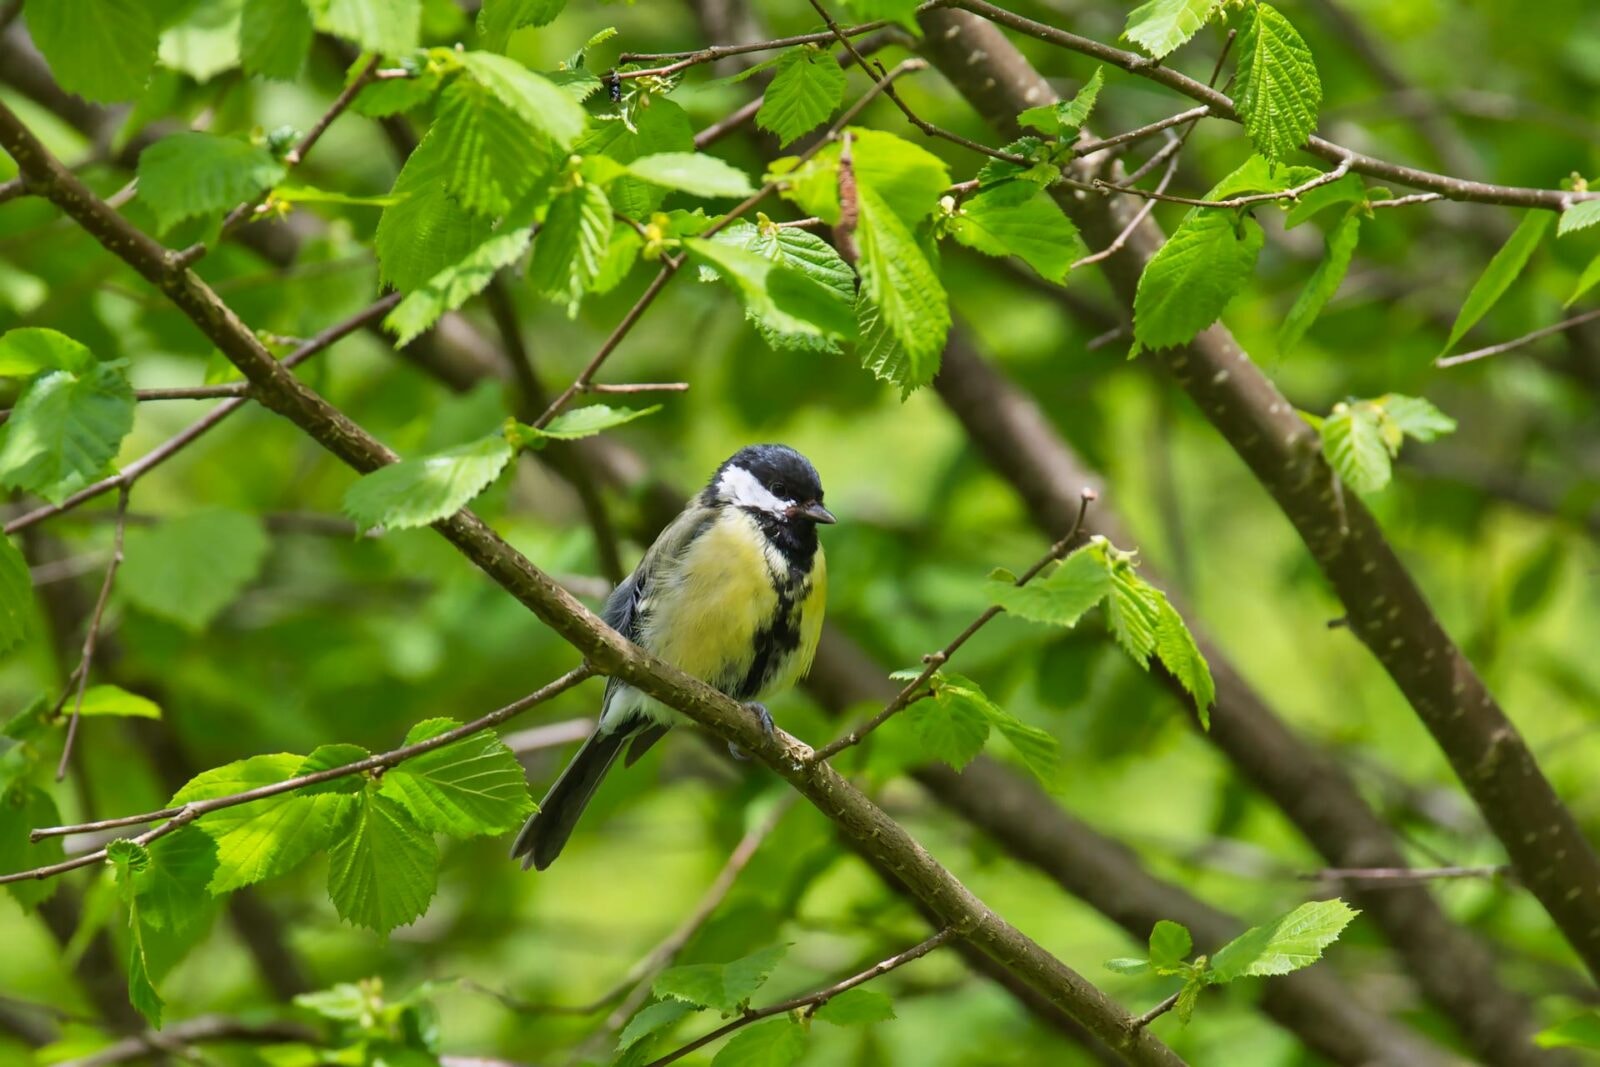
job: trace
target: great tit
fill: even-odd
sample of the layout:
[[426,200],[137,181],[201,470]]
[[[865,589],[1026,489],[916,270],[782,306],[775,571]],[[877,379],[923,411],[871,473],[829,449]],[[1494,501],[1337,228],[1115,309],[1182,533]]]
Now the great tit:
[[[788,688],[809,670],[820,636],[826,593],[825,561],[816,526],[837,521],[823,505],[823,490],[813,464],[791,447],[771,444],[744,447],[721,465],[707,485],[657,538],[633,573],[613,590],[601,615],[610,626],[651,653],[748,706],[770,732],[772,717],[757,699]],[[625,764],[630,766],[668,730],[676,713],[615,677],[606,686],[598,725],[559,777],[513,843],[512,858],[522,857],[524,868],[546,869],[560,853],[585,807],[624,746],[628,748]]]

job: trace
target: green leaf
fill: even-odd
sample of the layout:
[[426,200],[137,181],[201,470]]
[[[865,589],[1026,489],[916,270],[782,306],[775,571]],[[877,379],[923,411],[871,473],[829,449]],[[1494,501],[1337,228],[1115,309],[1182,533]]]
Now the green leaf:
[[[431,102],[443,81],[443,70],[435,65],[429,65],[417,76],[406,78],[390,78],[370,82],[360,90],[350,108],[357,113],[374,118],[381,118],[413,111]],[[281,196],[281,187],[275,194]]]
[[492,92],[530,127],[548,136],[564,149],[571,148],[587,127],[588,117],[582,106],[564,89],[548,78],[529,70],[516,61],[490,52],[471,51],[455,54],[456,60],[478,83]]
[[872,186],[860,187],[860,265],[863,297],[876,309],[906,358],[900,375],[889,378],[901,388],[902,397],[933,380],[951,323],[949,301],[936,273],[909,229]]
[[[48,793],[33,786],[17,783],[0,793],[0,873],[12,873],[53,864],[64,860],[63,837],[50,837],[33,844],[29,839],[31,829],[57,825],[61,820],[54,800]],[[24,910],[31,911],[55,893],[58,879],[33,879],[6,884],[6,889]]]
[[270,543],[258,518],[237,512],[209,511],[168,519],[152,527],[128,530],[124,563],[117,576],[117,588],[129,601],[150,614],[167,619],[198,633],[259,574]]
[[[104,684],[86,688],[78,711],[85,716],[116,716],[161,719],[161,708],[154,701],[111,684]],[[66,707],[74,707],[72,701]]]
[[[523,769],[512,752],[491,732],[482,732],[413,758],[389,770],[382,778],[381,793],[401,803],[422,828],[461,838],[516,830],[534,810]],[[455,719],[439,718],[418,723],[406,736],[405,745],[418,743],[461,725]]]
[[1259,152],[1271,161],[1279,161],[1304,144],[1316,125],[1322,90],[1313,56],[1298,32],[1284,16],[1268,3],[1257,3],[1240,43],[1237,78],[1240,88],[1235,100],[1243,125]]
[[159,34],[156,9],[148,0],[27,0],[25,17],[29,36],[45,56],[58,83],[67,91],[97,102],[111,102],[132,99],[142,91],[156,62]]
[[[933,212],[951,182],[948,169],[941,159],[916,144],[889,133],[866,128],[849,127],[852,144],[852,167],[860,193],[871,189],[911,230]],[[838,142],[827,146],[802,167],[783,174],[783,195],[809,214],[816,215],[832,226],[839,223],[838,172],[842,146]],[[774,171],[781,170],[782,159],[774,164]]]
[[272,186],[286,175],[285,167],[266,148],[235,138],[205,133],[184,131],[161,139],[140,154],[138,162],[138,197],[151,208],[160,230],[164,232],[190,217],[224,213]]
[[1207,661],[1180,615],[1163,594],[1157,593],[1160,598],[1156,653],[1162,664],[1176,677],[1193,699],[1203,728],[1209,730],[1210,720],[1209,709],[1215,701],[1215,686]]
[[773,945],[725,964],[702,963],[677,966],[664,971],[656,978],[652,988],[658,997],[669,997],[717,1010],[725,1015],[735,1014],[763,984],[787,951],[787,945]]
[[1018,115],[1018,122],[1022,125],[1056,136],[1079,129],[1086,123],[1092,112],[1104,82],[1103,68],[1097,67],[1089,79],[1070,100],[1028,109]]
[[1325,254],[1280,327],[1277,341],[1280,352],[1288,352],[1297,347],[1306,332],[1338,289],[1347,272],[1359,240],[1361,220],[1359,213],[1351,212],[1339,220],[1328,235]]
[[96,361],[88,348],[67,335],[45,328],[18,328],[0,335],[0,377],[26,378],[45,370],[63,370],[80,375],[93,369]]
[[[574,148],[574,152],[585,157],[600,155],[625,164],[647,155],[695,151],[694,130],[686,113],[676,102],[664,97],[646,97],[647,104],[637,108],[631,115],[631,127],[618,119],[598,122]],[[633,219],[644,220],[661,205],[669,191],[663,187],[631,177],[622,177],[609,186],[608,195],[616,211]]]
[[644,156],[627,164],[627,171],[635,177],[653,184],[707,198],[732,197],[747,197],[756,191],[745,173],[716,157],[699,153],[673,152]]
[[432,129],[441,139],[440,149],[450,161],[444,187],[469,211],[492,216],[502,215],[537,183],[548,179],[555,169],[557,151],[549,138],[523,121],[522,117],[489,88],[469,78],[454,78],[442,95],[438,116]]
[[1148,972],[1151,967],[1149,960],[1133,958],[1115,958],[1104,961],[1103,967],[1116,973],[1128,975],[1136,975]]
[[209,887],[218,867],[218,846],[213,838],[196,826],[189,825],[151,843],[146,852],[147,863],[133,876],[133,887],[142,921],[165,934],[167,942],[190,948],[206,928],[212,915],[214,899]]
[[1591,199],[1577,202],[1560,214],[1557,230],[1558,237],[1582,230],[1600,222],[1600,199]]
[[1323,454],[1345,484],[1358,493],[1376,492],[1387,485],[1391,476],[1391,457],[1380,426],[1378,412],[1367,404],[1339,404],[1323,422],[1321,432]]
[[1348,174],[1338,180],[1315,187],[1301,194],[1297,201],[1288,206],[1284,219],[1284,229],[1291,229],[1307,221],[1325,209],[1341,204],[1353,204],[1363,206],[1367,203],[1365,183],[1359,174]]
[[1011,193],[993,188],[979,193],[963,203],[950,221],[950,232],[960,243],[991,256],[1014,255],[1026,262],[1043,278],[1059,283],[1064,280],[1072,263],[1086,251],[1076,228],[1048,194],[1040,192],[1019,203]]
[[138,874],[150,865],[149,853],[144,847],[127,840],[116,840],[107,846],[107,858],[114,868],[120,894],[128,909],[129,933],[129,961],[127,966],[130,1002],[141,1012],[153,1027],[160,1027],[164,1004],[155,988],[149,941],[153,932],[141,918],[135,883]]
[[1600,284],[1600,255],[1597,255],[1588,265],[1581,275],[1573,292],[1565,302],[1564,306],[1570,306],[1597,284]]
[[272,79],[291,80],[298,76],[304,64],[314,33],[314,28],[304,0],[244,0],[239,30],[241,64],[246,72]]
[[[202,85],[223,72],[236,69],[240,64],[241,0],[226,0],[207,4],[188,4],[189,11],[176,11],[177,18],[165,26],[159,41],[158,56],[162,67],[169,71],[181,72]],[[140,100],[139,107],[149,107],[152,102]],[[171,17],[163,12],[163,22]]]
[[633,1016],[620,1033],[617,1050],[624,1051],[646,1038],[667,1029],[685,1017],[699,1010],[695,1004],[679,999],[666,999],[656,1001],[646,1006]]
[[445,312],[456,309],[487,286],[498,271],[518,261],[533,239],[528,227],[516,227],[510,231],[495,234],[470,251],[463,259],[439,272],[425,284],[409,293],[385,318],[384,327],[396,335],[396,346],[403,347],[434,325]]
[[381,467],[361,477],[346,491],[343,510],[365,528],[380,525],[394,530],[425,526],[456,513],[497,479],[515,452],[503,434],[495,434],[430,455],[408,459]]
[[312,13],[316,27],[323,31],[349,40],[365,50],[391,56],[398,56],[415,50],[419,45],[423,2],[419,0],[305,0]]
[[1181,1023],[1186,1026],[1190,1022],[1200,994],[1207,984],[1202,978],[1195,976],[1186,981],[1179,991],[1178,998],[1174,1010]]
[[974,710],[1003,735],[1017,751],[1030,771],[1045,785],[1053,783],[1059,770],[1060,754],[1059,742],[1048,731],[1026,724],[991,700],[977,683],[964,676],[952,673],[941,673],[934,681],[935,700],[962,705],[961,714]]
[[555,418],[543,429],[535,430],[531,427],[521,427],[523,432],[530,432],[542,437],[563,440],[575,440],[593,436],[652,414],[660,410],[660,404],[641,409],[614,408],[603,404],[595,404],[582,407],[565,412]]
[[1343,930],[1359,913],[1338,899],[1307,902],[1270,923],[1252,928],[1219,949],[1211,959],[1211,973],[1215,982],[1228,982],[1243,976],[1269,976],[1286,974],[1307,966],[1321,957],[1322,950],[1335,941]]
[[569,188],[553,201],[535,242],[529,280],[538,291],[567,306],[569,317],[575,316],[583,294],[593,285],[601,272],[614,223],[611,205],[604,191],[590,183]]
[[1168,920],[1160,920],[1154,926],[1149,938],[1149,963],[1158,970],[1174,970],[1181,964],[1193,949],[1192,936],[1184,925]]
[[815,1019],[839,1026],[867,1025],[896,1018],[891,999],[886,994],[864,987],[857,987],[847,990],[825,1001],[813,1014]]
[[749,317],[770,332],[784,336],[800,335],[829,339],[849,338],[855,326],[850,305],[839,290],[815,279],[812,272],[802,272],[759,252],[725,242],[687,237],[682,244],[689,255],[704,266],[712,269],[738,293]]
[[1138,284],[1135,299],[1134,336],[1139,345],[1153,349],[1185,344],[1219,318],[1225,308],[1248,284],[1263,243],[1261,227],[1250,218],[1233,219],[1228,211],[1194,208],[1145,267]]
[[455,164],[444,149],[444,139],[430,129],[397,176],[392,192],[400,201],[385,209],[379,221],[374,241],[383,280],[403,293],[409,293],[429,283],[442,272],[465,258],[490,235],[490,219],[466,210],[445,188]]
[[1469,293],[1452,327],[1448,340],[1440,355],[1448,353],[1463,336],[1495,305],[1521,273],[1548,230],[1554,217],[1551,212],[1530,208],[1506,242],[1496,253]]
[[904,712],[929,756],[960,770],[982,750],[990,734],[990,720],[982,703],[971,698],[970,693],[939,686],[932,698],[919,700]]
[[1150,0],[1129,13],[1123,33],[1124,37],[1143,47],[1155,58],[1162,58],[1189,40],[1211,17],[1222,5],[1222,0]]
[[783,147],[827,120],[841,103],[846,82],[844,71],[830,52],[810,45],[784,52],[777,62],[777,73],[765,91],[762,104],[755,117],[757,126],[776,134]]
[[476,26],[484,47],[495,52],[504,52],[511,32],[524,27],[547,25],[559,15],[565,6],[567,0],[486,0],[478,14]]
[[403,806],[369,788],[356,798],[339,828],[329,849],[328,893],[340,917],[383,934],[414,921],[424,913],[437,888],[438,849],[432,836],[417,825]]
[[805,1029],[798,1021],[787,1015],[740,1029],[723,1047],[712,1060],[712,1067],[790,1067],[802,1058],[806,1050]]
[[1111,593],[1111,573],[1103,553],[1089,545],[1075,551],[1052,572],[1019,587],[1013,582],[991,581],[988,586],[990,599],[1011,613],[1028,620],[1070,627],[1075,625],[1085,613]]
[[1574,1047],[1600,1049],[1600,1012],[1591,1010],[1537,1033],[1534,1037],[1534,1043],[1543,1048]]
[[1207,193],[1205,199],[1209,201],[1220,201],[1241,195],[1282,192],[1307,182],[1325,173],[1312,166],[1284,166],[1258,154],[1252,154],[1245,162],[1219,182]]
[[[831,245],[816,235],[803,229],[773,225],[764,218],[759,226],[741,220],[718,232],[713,241],[756,253],[794,270],[835,294],[837,306],[827,313],[827,318],[847,334],[854,331],[854,304],[856,297],[856,275]],[[836,351],[839,347],[831,336],[813,331],[798,333],[784,332],[781,322],[775,324],[752,312],[748,315],[764,339],[773,347],[814,351]],[[700,268],[701,280],[714,281],[719,276],[713,267],[706,265]]]
[[375,1011],[375,990],[354,983],[342,982],[324,990],[298,994],[293,999],[293,1003],[324,1018],[338,1022],[358,1022],[373,1015]]
[[6,653],[23,641],[28,632],[32,601],[32,583],[30,570],[24,556],[8,537],[0,532],[0,654]]
[[[372,754],[362,746],[346,743],[332,743],[318,746],[305,759],[294,773],[294,778],[347,766],[364,761]],[[298,796],[308,796],[330,794],[350,794],[359,792],[366,787],[367,780],[359,773],[352,773],[316,784],[303,787],[295,792]]]
[[1395,394],[1386,394],[1375,402],[1381,410],[1384,418],[1408,437],[1423,442],[1431,442],[1440,436],[1454,432],[1457,427],[1457,422],[1426,399]]
[[121,441],[133,425],[135,396],[119,364],[97,363],[81,374],[56,370],[34,380],[20,397],[0,443],[0,485],[31,491],[56,504],[102,473],[118,452]]
[[[216,810],[200,817],[196,824],[217,842],[217,867],[209,886],[216,895],[289,872],[328,844],[341,797],[334,795],[310,796],[288,793]],[[304,761],[298,754],[278,753],[252,757],[209,770],[193,778],[172,797],[172,806],[236,794],[298,776]]]
[[1107,617],[1117,643],[1142,667],[1148,668],[1149,656],[1156,651],[1162,603],[1166,600],[1161,593],[1140,578],[1131,563],[1125,560],[1116,560],[1111,567],[1111,589],[1107,604]]

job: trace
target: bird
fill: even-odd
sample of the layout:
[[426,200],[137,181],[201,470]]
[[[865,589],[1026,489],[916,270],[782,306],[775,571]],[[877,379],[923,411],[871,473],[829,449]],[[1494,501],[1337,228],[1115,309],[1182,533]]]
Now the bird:
[[[817,527],[837,521],[823,503],[823,488],[814,466],[799,451],[779,443],[744,446],[719,466],[707,484],[654,541],[635,570],[610,593],[601,615],[607,624],[654,655],[745,705],[769,734],[775,729],[770,714],[760,700],[789,688],[809,671],[820,636],[826,596],[826,565]],[[515,839],[510,856],[542,871],[556,859],[604,777],[626,746],[625,766],[630,766],[666,733],[677,712],[614,677],[605,688],[598,725],[576,753]]]

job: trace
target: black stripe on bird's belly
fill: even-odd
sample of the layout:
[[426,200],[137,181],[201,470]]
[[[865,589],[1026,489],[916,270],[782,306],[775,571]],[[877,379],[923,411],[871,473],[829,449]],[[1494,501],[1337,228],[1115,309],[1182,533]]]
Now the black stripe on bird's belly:
[[739,700],[751,700],[764,690],[770,680],[799,646],[800,633],[798,605],[809,590],[809,582],[780,582],[775,588],[777,604],[770,621],[756,634],[754,641],[755,652],[749,669],[732,696]]

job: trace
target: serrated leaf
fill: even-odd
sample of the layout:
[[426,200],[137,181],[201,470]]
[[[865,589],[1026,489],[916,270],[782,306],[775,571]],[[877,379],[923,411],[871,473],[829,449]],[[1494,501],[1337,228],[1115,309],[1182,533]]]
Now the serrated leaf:
[[548,178],[555,168],[557,154],[552,142],[485,86],[469,78],[454,78],[442,95],[438,116],[432,129],[442,141],[440,149],[450,161],[445,177],[445,187],[467,210],[490,216],[502,215],[535,184]]
[[[911,229],[932,213],[950,183],[949,170],[941,159],[916,144],[889,133],[867,128],[849,127],[852,144],[852,167],[860,193],[870,189]],[[784,174],[783,196],[808,213],[819,217],[832,226],[839,223],[838,176],[841,145],[837,142],[824,148],[802,167]]]
[[85,690],[80,705],[70,701],[66,706],[70,708],[77,706],[80,713],[85,716],[116,716],[161,719],[161,709],[157,703],[147,698],[110,684],[91,686]]
[[1341,204],[1365,205],[1367,200],[1365,182],[1359,174],[1348,174],[1335,181],[1315,187],[1301,194],[1297,200],[1289,206],[1284,218],[1284,229],[1291,229],[1307,221],[1327,208]]
[[1216,184],[1204,197],[1209,201],[1219,201],[1243,195],[1282,192],[1303,184],[1323,174],[1317,167],[1299,165],[1288,166],[1277,163],[1259,154],[1252,154],[1246,161]]
[[497,479],[515,452],[503,434],[495,434],[430,455],[386,465],[361,477],[345,492],[344,511],[364,527],[380,525],[396,530],[425,526],[456,513]]
[[1440,436],[1454,432],[1457,427],[1457,422],[1426,399],[1396,394],[1387,394],[1376,401],[1385,418],[1406,436],[1422,442],[1431,442]]
[[699,153],[673,152],[643,156],[626,165],[627,172],[636,178],[667,188],[706,198],[747,197],[756,190],[744,172],[716,157]]
[[94,368],[95,360],[90,349],[67,335],[45,328],[20,328],[7,331],[0,338],[0,377],[25,378],[46,370],[62,370],[81,375]]
[[263,192],[284,177],[286,167],[265,148],[240,139],[199,132],[184,131],[162,138],[140,154],[138,162],[138,196],[154,213],[159,229],[164,232],[186,219],[201,215],[221,214]]
[[1343,929],[1360,913],[1338,899],[1307,902],[1270,923],[1252,928],[1219,949],[1211,959],[1211,974],[1215,981],[1226,983],[1242,976],[1265,976],[1286,974],[1307,966],[1321,957],[1323,949],[1337,940]]
[[1305,142],[1316,125],[1322,91],[1317,69],[1311,52],[1293,25],[1269,3],[1257,3],[1240,43],[1237,78],[1240,88],[1235,102],[1247,132],[1259,152],[1269,160],[1280,161]]
[[785,146],[827,120],[841,103],[846,82],[844,71],[830,52],[810,45],[784,52],[777,62],[777,73],[765,91],[762,104],[755,117],[757,126],[777,134],[781,146]]
[[887,995],[875,990],[863,987],[855,987],[832,997],[814,1012],[813,1018],[839,1026],[867,1025],[896,1018],[892,1001]]
[[960,243],[991,256],[1018,256],[1044,278],[1056,282],[1063,282],[1072,263],[1086,251],[1076,227],[1048,195],[1041,191],[1020,202],[1010,192],[992,188],[979,193],[963,203],[950,221],[950,232]]
[[1083,126],[1091,115],[1104,81],[1103,68],[1097,67],[1089,79],[1070,100],[1028,109],[1018,115],[1019,124],[1056,136],[1077,130]]
[[102,103],[132,99],[142,91],[156,62],[159,37],[157,14],[149,0],[27,0],[25,20],[30,37],[45,56],[58,83],[69,92]]
[[[405,113],[421,107],[433,99],[443,81],[443,71],[435,66],[428,66],[417,76],[405,78],[389,78],[370,82],[360,90],[350,108],[357,113],[374,119]],[[281,195],[281,189],[275,192]]]
[[397,57],[419,47],[423,0],[305,0],[318,29],[353,42],[364,50]]
[[[317,746],[305,759],[295,772],[293,777],[299,777],[361,762],[371,756],[370,752],[361,746],[347,743],[333,743]],[[367,779],[357,772],[298,789],[295,795],[308,796],[328,794],[351,794],[359,792],[366,786]]]
[[1195,208],[1145,267],[1136,290],[1134,330],[1135,340],[1144,347],[1155,349],[1185,344],[1218,319],[1226,307],[1248,284],[1264,240],[1261,227],[1250,218],[1233,219],[1227,211]]
[[544,429],[534,430],[530,427],[523,427],[524,433],[529,431],[540,436],[561,440],[575,440],[592,436],[650,415],[660,410],[660,404],[640,409],[615,408],[602,404],[595,404],[574,409],[557,416]]
[[927,754],[960,770],[982,750],[990,734],[990,721],[981,703],[973,699],[966,693],[939,687],[932,698],[920,700],[904,712]]
[[[412,758],[389,770],[383,777],[380,792],[402,804],[417,823],[425,829],[461,838],[505,832],[518,828],[534,809],[523,769],[513,753],[493,733],[483,732]],[[406,736],[405,745],[418,743],[460,725],[455,719],[439,718],[418,723]]]
[[1387,486],[1391,476],[1391,458],[1379,422],[1378,414],[1369,405],[1353,404],[1337,409],[1323,421],[1321,431],[1323,454],[1344,483],[1359,494],[1375,492]]
[[212,511],[171,518],[151,527],[130,529],[126,536],[125,561],[117,575],[117,588],[129,601],[150,614],[167,619],[198,633],[259,574],[270,544],[259,518],[236,512]]
[[800,1023],[787,1014],[740,1030],[728,1041],[712,1060],[712,1067],[789,1067],[799,1061],[806,1051],[805,1031]]
[[[218,847],[212,836],[191,824],[153,842],[148,846],[145,865],[133,876],[133,890],[138,901],[141,919],[153,929],[162,932],[171,949],[186,950],[205,929],[211,917],[214,899],[209,887],[218,866]],[[152,968],[159,973],[164,967]]]
[[1444,355],[1496,304],[1521,273],[1548,230],[1554,216],[1551,212],[1530,208],[1506,242],[1495,254],[1470,291],[1454,322],[1447,342],[1439,355]]
[[0,449],[0,485],[35,493],[56,504],[101,474],[114,458],[126,433],[133,427],[135,396],[120,365],[97,363],[81,374],[54,370],[34,380],[22,394],[5,426]]
[[291,80],[298,76],[304,64],[314,33],[312,21],[304,0],[244,0],[239,30],[240,58],[246,72],[272,79]]
[[1143,47],[1155,58],[1162,58],[1189,40],[1222,5],[1222,0],[1150,0],[1130,12],[1123,33],[1124,37]]
[[872,187],[864,185],[859,190],[860,221],[859,240],[863,297],[876,309],[905,357],[900,376],[891,378],[904,396],[933,380],[951,323],[948,298],[936,273],[906,225]]
[[385,209],[379,221],[374,241],[383,280],[407,294],[429,283],[436,275],[462,260],[491,235],[491,219],[468,211],[445,188],[453,163],[443,148],[444,140],[430,129],[398,174],[391,192],[399,201]]
[[348,814],[337,829],[329,851],[328,893],[340,917],[348,921],[385,934],[397,927],[410,924],[425,912],[437,885],[438,851],[433,836],[419,827],[401,805],[369,788],[351,802]]
[[1328,235],[1325,254],[1282,323],[1277,339],[1280,352],[1288,352],[1297,347],[1306,332],[1338,289],[1346,274],[1359,240],[1361,219],[1358,213],[1351,212],[1339,220]]
[[470,51],[456,54],[456,60],[473,79],[492,92],[531,128],[547,136],[564,149],[571,148],[584,132],[588,122],[587,114],[571,94],[547,78],[528,69],[512,59],[491,52]]
[[[29,838],[31,830],[38,827],[58,825],[60,820],[58,809],[50,794],[34,786],[17,783],[0,792],[0,873],[13,873],[58,863],[64,858],[63,837],[50,837],[33,844]],[[31,911],[55,893],[58,879],[31,879],[7,884],[5,888],[24,910]]]
[[645,1038],[671,1027],[683,1018],[700,1010],[695,1004],[679,999],[665,999],[656,1001],[644,1007],[631,1018],[620,1033],[617,1047],[618,1051],[625,1051]]
[[445,312],[456,309],[487,286],[498,271],[517,261],[527,249],[532,239],[531,229],[517,226],[509,232],[497,233],[478,245],[461,260],[439,272],[425,284],[409,293],[384,319],[384,327],[396,335],[396,346],[403,347],[434,325]]
[[806,335],[828,339],[845,339],[855,330],[851,306],[840,291],[760,252],[728,243],[700,238],[686,238],[682,244],[692,259],[713,270],[738,293],[749,317],[777,335]]
[[1583,271],[1572,293],[1565,302],[1563,306],[1570,306],[1588,292],[1591,288],[1600,283],[1600,255],[1597,255]]
[[614,224],[611,205],[605,192],[593,183],[573,186],[554,199],[535,242],[529,280],[539,292],[566,305],[569,317],[574,316],[584,293],[594,284],[604,265],[606,252]]
[[523,27],[548,25],[559,15],[565,6],[567,0],[486,0],[478,13],[476,26],[484,47],[494,52],[504,52],[510,33]]
[[1215,701],[1215,685],[1207,661],[1180,615],[1167,599],[1160,592],[1156,653],[1161,662],[1192,697],[1203,729],[1209,730],[1210,720],[1209,709]]
[[25,557],[6,535],[0,533],[0,654],[7,653],[27,636],[32,601],[32,586],[31,573]]
[[1103,553],[1088,545],[1075,551],[1052,572],[1019,587],[1013,582],[991,581],[988,586],[989,599],[1019,617],[1033,621],[1071,627],[1089,610],[1110,594],[1111,574]]
[[1591,199],[1578,202],[1561,212],[1557,228],[1558,237],[1585,229],[1600,222],[1600,199]]
[[[310,796],[287,793],[216,810],[200,817],[196,824],[217,842],[217,867],[210,884],[211,891],[218,894],[288,872],[328,845],[342,797],[332,795]],[[199,774],[173,795],[172,806],[239,793],[292,778],[299,773],[304,758],[287,752],[250,757]]]
[[1107,604],[1107,617],[1117,644],[1142,667],[1148,667],[1150,655],[1156,651],[1161,606],[1165,597],[1139,577],[1131,564],[1125,561],[1117,561],[1111,566],[1111,589]]
[[[596,122],[593,128],[572,150],[585,158],[600,154],[624,165],[646,155],[680,152],[693,152],[695,148],[693,127],[683,108],[669,98],[657,96],[647,98],[649,106],[641,106],[631,116],[631,126],[617,119]],[[639,220],[647,219],[661,204],[669,192],[663,187],[631,177],[617,179],[608,189],[608,195],[615,210],[625,216]]]
[[1194,946],[1188,929],[1182,924],[1169,920],[1160,920],[1154,926],[1149,938],[1149,963],[1158,969],[1175,969],[1189,954]]
[[[831,318],[838,318],[841,326],[854,315],[853,308],[856,297],[856,275],[832,246],[818,236],[803,229],[765,224],[758,226],[741,220],[718,232],[711,240],[757,253],[794,270],[836,294],[839,307]],[[810,351],[838,351],[838,344],[832,337],[814,332],[788,333],[752,313],[751,318],[764,339],[774,347]],[[701,280],[714,281],[718,276],[714,267],[701,266]]]
[[705,963],[682,965],[668,969],[657,976],[652,987],[657,996],[673,998],[716,1010],[726,1015],[735,1013],[763,985],[787,950],[787,945],[774,945],[724,964]]
[[1186,1025],[1190,1022],[1200,994],[1207,984],[1202,979],[1195,977],[1186,981],[1179,991],[1174,1010],[1182,1025]]
[[1027,724],[992,701],[977,683],[962,675],[942,672],[934,683],[934,699],[962,705],[975,710],[1015,748],[1031,772],[1046,786],[1053,783],[1059,770],[1060,754],[1059,742],[1047,731]]

